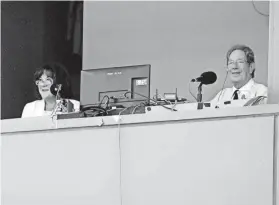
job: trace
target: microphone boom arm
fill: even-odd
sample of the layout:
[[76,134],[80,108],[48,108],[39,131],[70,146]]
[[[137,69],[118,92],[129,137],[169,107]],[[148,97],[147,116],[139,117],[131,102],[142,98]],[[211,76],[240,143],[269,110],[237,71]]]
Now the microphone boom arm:
[[200,83],[200,84],[198,87],[197,102],[202,102],[202,83]]
[[198,103],[197,109],[200,110],[198,109],[203,109],[202,96],[202,87],[203,83],[200,83],[200,85],[198,87],[197,101]]

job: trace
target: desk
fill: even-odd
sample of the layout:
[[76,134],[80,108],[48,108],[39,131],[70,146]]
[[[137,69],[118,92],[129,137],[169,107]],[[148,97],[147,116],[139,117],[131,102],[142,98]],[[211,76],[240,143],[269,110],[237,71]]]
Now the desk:
[[254,107],[174,112],[152,115],[137,114],[121,116],[120,120],[117,116],[76,119],[69,119],[53,121],[48,117],[2,120],[2,201],[3,205],[19,204],[42,205],[102,204],[107,205],[149,205],[154,204],[167,205],[171,204],[212,205],[237,204],[272,205],[278,194],[276,187],[279,183],[276,177],[277,173],[278,119],[279,105],[266,105]]

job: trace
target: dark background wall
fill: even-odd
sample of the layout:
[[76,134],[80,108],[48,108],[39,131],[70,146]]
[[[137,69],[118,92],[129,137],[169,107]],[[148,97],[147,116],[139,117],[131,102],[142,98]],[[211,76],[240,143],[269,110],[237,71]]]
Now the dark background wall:
[[72,79],[74,95],[74,99],[79,100],[79,94],[81,62],[81,56],[72,54],[72,41],[66,39],[68,16],[70,2],[65,1],[61,2],[32,1],[16,2],[2,1],[1,4],[1,90],[1,119],[14,118],[20,117],[23,108],[26,103],[35,100],[34,91],[33,74],[36,68],[46,63],[55,61],[63,63],[68,69],[71,75]]

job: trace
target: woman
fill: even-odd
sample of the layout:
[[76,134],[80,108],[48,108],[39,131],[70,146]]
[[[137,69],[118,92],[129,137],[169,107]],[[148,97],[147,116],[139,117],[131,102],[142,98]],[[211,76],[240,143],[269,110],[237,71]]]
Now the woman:
[[37,69],[34,75],[34,81],[36,85],[36,93],[38,96],[39,100],[34,101],[26,104],[23,110],[22,114],[22,118],[27,117],[35,117],[40,116],[51,115],[56,107],[56,106],[60,101],[51,91],[51,85],[62,85],[58,96],[64,99],[68,99],[72,102],[75,112],[78,112],[81,104],[77,101],[71,99],[72,97],[71,83],[69,74],[63,65],[57,63],[47,64]]

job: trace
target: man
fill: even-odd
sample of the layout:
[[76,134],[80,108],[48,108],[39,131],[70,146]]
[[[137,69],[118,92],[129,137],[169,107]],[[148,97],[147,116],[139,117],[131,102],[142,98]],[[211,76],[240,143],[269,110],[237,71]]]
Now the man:
[[267,92],[267,87],[262,84],[257,83],[253,80],[255,71],[255,61],[254,54],[251,48],[247,46],[243,45],[235,45],[228,51],[226,56],[227,60],[227,74],[233,85],[233,88],[226,88],[219,92],[211,102],[212,106],[217,105],[222,102],[223,103],[227,101],[242,99],[255,99],[258,97],[263,96],[261,102],[262,103],[266,103],[267,96],[268,90]]

